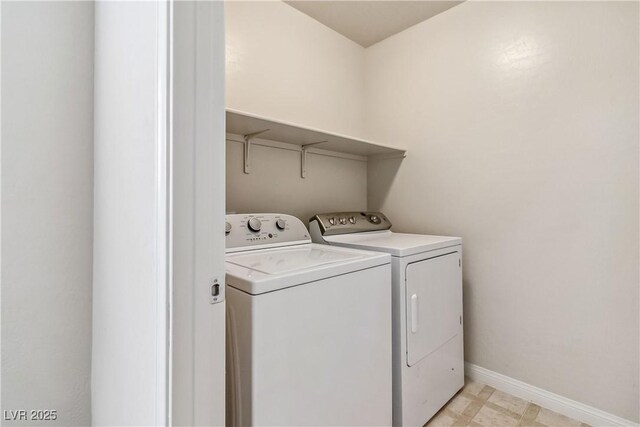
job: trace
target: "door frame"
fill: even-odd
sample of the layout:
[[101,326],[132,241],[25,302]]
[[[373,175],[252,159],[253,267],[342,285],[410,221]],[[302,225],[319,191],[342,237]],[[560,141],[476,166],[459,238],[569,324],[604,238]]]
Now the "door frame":
[[168,424],[185,425],[225,425],[225,308],[224,295],[213,304],[210,297],[212,283],[224,284],[224,236],[223,229],[225,210],[225,110],[224,77],[225,67],[224,2],[170,1],[170,58],[171,83],[170,122],[167,132],[170,136],[170,243],[170,301],[171,305],[170,340],[170,366],[168,402]]

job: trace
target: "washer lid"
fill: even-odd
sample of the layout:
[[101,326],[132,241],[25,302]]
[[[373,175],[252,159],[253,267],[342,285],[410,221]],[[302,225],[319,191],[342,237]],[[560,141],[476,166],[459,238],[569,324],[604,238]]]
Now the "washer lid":
[[240,253],[226,254],[226,280],[228,285],[255,295],[339,275],[350,273],[354,271],[390,263],[390,256],[386,254],[310,243],[286,247],[246,251]]
[[426,235],[416,234],[397,233],[388,231],[354,233],[328,236],[324,236],[324,240],[329,244],[353,248],[384,252],[397,257],[402,257],[452,246],[461,245],[462,239],[458,237]]
[[228,256],[226,261],[230,263],[269,275],[288,273],[332,263],[358,259],[367,256],[358,252],[346,252],[329,250],[325,247],[306,245],[296,247],[295,246],[275,251],[251,251]]

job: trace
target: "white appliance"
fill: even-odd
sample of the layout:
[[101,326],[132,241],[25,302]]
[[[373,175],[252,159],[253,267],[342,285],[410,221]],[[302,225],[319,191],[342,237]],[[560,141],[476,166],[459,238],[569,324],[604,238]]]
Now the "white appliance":
[[391,224],[384,214],[373,212],[344,212],[316,215],[310,221],[310,231],[313,241],[330,245],[384,252],[392,255],[393,303],[393,424],[399,426],[423,426],[464,384],[464,359],[463,354],[461,238],[452,237],[397,233],[390,231]]
[[314,244],[302,222],[293,216],[281,214],[239,214],[226,216],[227,387],[227,424],[237,426],[318,426],[392,425],[391,274],[390,256],[386,254]]

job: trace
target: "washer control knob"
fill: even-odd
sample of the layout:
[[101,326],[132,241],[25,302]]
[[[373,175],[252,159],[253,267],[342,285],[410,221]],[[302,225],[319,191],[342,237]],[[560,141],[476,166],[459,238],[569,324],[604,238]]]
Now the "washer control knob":
[[376,215],[370,215],[369,220],[371,223],[376,224],[380,224],[381,222],[380,218]]
[[250,230],[254,232],[256,232],[260,231],[261,227],[261,222],[258,218],[252,217],[247,221],[247,225]]
[[231,224],[229,222],[225,222],[225,235],[228,235],[230,232],[232,228]]
[[277,219],[275,223],[277,229],[280,230],[284,230],[285,228],[286,223],[285,222],[283,219]]
[[335,217],[331,217],[333,218],[328,218],[328,221],[330,225],[336,225],[336,221]]
[[353,216],[352,215],[349,219],[349,221],[351,224],[355,224],[356,222],[356,218]]

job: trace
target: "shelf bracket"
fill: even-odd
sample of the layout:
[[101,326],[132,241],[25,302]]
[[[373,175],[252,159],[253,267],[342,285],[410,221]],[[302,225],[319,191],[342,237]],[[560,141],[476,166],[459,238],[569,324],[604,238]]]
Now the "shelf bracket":
[[248,134],[243,135],[244,143],[244,173],[249,175],[250,171],[250,157],[251,139],[252,139],[261,134],[270,130],[271,129],[266,129],[259,131]]
[[307,170],[307,149],[315,145],[327,142],[326,140],[322,140],[324,141],[320,141],[303,145],[301,147],[301,176],[303,179],[306,178]]

